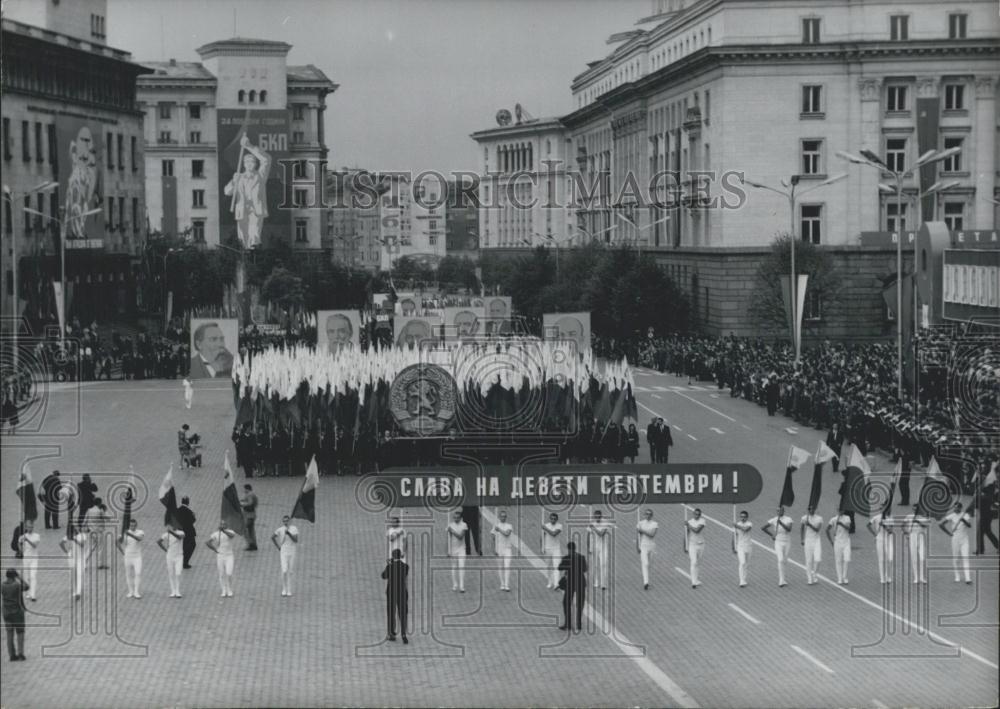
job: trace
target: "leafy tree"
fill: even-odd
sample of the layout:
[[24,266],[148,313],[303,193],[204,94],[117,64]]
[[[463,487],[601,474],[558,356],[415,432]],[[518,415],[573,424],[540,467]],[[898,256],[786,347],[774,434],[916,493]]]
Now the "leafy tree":
[[261,296],[265,301],[275,303],[286,310],[303,306],[305,291],[303,285],[303,279],[284,267],[276,267],[266,279],[261,289]]

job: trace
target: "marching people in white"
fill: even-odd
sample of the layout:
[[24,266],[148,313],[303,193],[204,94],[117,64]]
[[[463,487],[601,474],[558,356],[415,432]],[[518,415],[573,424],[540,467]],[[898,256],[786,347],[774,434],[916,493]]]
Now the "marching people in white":
[[130,519],[129,528],[117,541],[117,546],[123,555],[126,585],[128,598],[141,599],[140,587],[142,568],[142,542],[144,538],[144,532],[138,528],[138,520]]
[[172,524],[167,524],[165,533],[157,540],[157,544],[165,553],[168,579],[171,591],[168,597],[181,599],[180,584],[183,562],[183,541],[186,534],[181,530],[175,529]]
[[740,512],[739,520],[734,523],[734,545],[738,561],[739,588],[747,586],[748,567],[752,546],[752,522],[750,521],[748,512],[744,510]]
[[774,539],[774,549],[777,559],[779,578],[779,588],[787,585],[785,574],[785,565],[788,559],[790,550],[790,535],[794,523],[791,517],[784,514],[784,506],[779,506],[775,517],[771,518],[761,529]]
[[907,516],[904,523],[904,536],[908,539],[911,565],[914,584],[921,583],[926,584],[926,566],[927,532],[930,522],[928,518],[920,513],[920,505],[913,505],[913,513]]
[[32,601],[37,601],[37,585],[38,549],[41,539],[40,535],[33,531],[33,520],[25,520],[23,532],[18,539],[18,544],[23,558],[22,565],[24,577],[28,584],[27,598]]
[[648,590],[650,586],[650,565],[652,555],[656,548],[655,536],[658,529],[658,523],[652,519],[654,512],[650,509],[645,509],[643,518],[637,524],[637,549],[640,556],[640,560],[644,589]]
[[233,597],[232,582],[235,561],[232,540],[236,535],[235,531],[226,527],[224,522],[220,522],[218,529],[211,534],[206,544],[217,556],[217,567],[222,597]]
[[690,565],[690,573],[692,588],[696,588],[701,584],[699,576],[699,564],[705,548],[704,530],[706,526],[706,522],[702,515],[700,508],[694,508],[693,517],[685,522],[685,529]]
[[[74,584],[74,599],[80,600],[85,581],[85,576],[88,559],[93,550],[88,527],[85,526],[78,528],[71,538],[67,537],[60,541],[60,548],[67,554],[70,568],[73,572]],[[71,531],[68,524],[67,532]]]
[[[275,531],[270,538],[279,551],[280,564],[282,581],[282,597],[292,596],[292,590],[296,556],[299,539],[299,531],[297,527],[291,524],[291,518],[286,514],[282,519],[282,526]],[[398,525],[398,518],[395,519]]]
[[965,584],[971,584],[969,553],[970,549],[969,531],[972,527],[972,520],[968,512],[963,512],[963,506],[961,502],[956,502],[952,512],[945,517],[939,525],[942,530],[951,538],[952,559],[956,583],[960,582],[960,566],[964,573]]
[[588,547],[594,559],[594,588],[607,589],[608,563],[610,549],[612,524],[603,518],[601,510],[594,510],[592,517],[592,521],[588,526]]
[[838,584],[848,585],[848,569],[851,556],[850,517],[845,509],[840,509],[837,514],[833,516],[827,525],[826,532],[827,537],[834,549],[834,558]]
[[894,553],[891,523],[892,521],[888,509],[870,518],[866,525],[875,538],[875,543],[877,562],[879,571],[880,583],[885,584],[891,583]]
[[815,508],[811,506],[807,510],[807,514],[801,518],[800,535],[800,542],[804,548],[807,577],[807,585],[813,585],[817,583],[817,572],[822,556],[821,535],[823,523],[822,516],[815,514]]
[[465,592],[464,584],[466,556],[465,538],[468,531],[468,526],[462,519],[462,510],[454,510],[452,520],[447,526],[448,542],[448,553],[452,560],[451,564],[453,587],[453,591]]
[[558,513],[550,513],[548,522],[542,524],[542,555],[550,557],[551,569],[548,579],[547,588],[556,589],[558,585],[559,574],[558,567],[562,557],[562,548],[560,536],[563,529],[562,524],[558,522]]
[[500,590],[510,592],[509,582],[511,561],[513,554],[513,546],[511,537],[513,532],[513,527],[507,520],[507,510],[499,510],[498,515],[498,521],[491,531],[493,538],[495,555],[501,559],[501,566],[498,570],[500,581]]

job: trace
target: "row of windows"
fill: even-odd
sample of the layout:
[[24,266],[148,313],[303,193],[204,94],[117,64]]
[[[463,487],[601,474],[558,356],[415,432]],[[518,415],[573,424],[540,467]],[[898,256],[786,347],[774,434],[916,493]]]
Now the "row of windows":
[[[58,164],[58,154],[55,124],[25,121],[21,121],[21,156],[24,163],[35,161],[40,163],[46,161],[56,169]],[[105,136],[106,165],[108,169],[125,170],[126,157],[125,136],[121,133],[113,133],[109,131]],[[10,118],[4,117],[2,122],[3,130],[3,156],[5,161],[12,161],[14,152],[14,138]],[[128,153],[129,163],[133,172],[137,172],[139,168],[138,159],[138,138],[132,135],[129,139]]]
[[[800,140],[800,174],[810,176],[821,176],[826,174],[825,141],[820,138],[809,138]],[[908,170],[909,138],[903,137],[886,137],[885,142],[885,163],[890,172],[904,173]],[[963,172],[962,149],[964,145],[964,138],[959,136],[945,136],[942,140],[942,150],[958,148],[958,152],[941,161],[940,166],[941,174],[958,173]]]
[[[909,15],[903,14],[894,14],[889,16],[889,40],[894,41],[905,41],[909,39],[910,19]],[[802,44],[821,44],[821,18],[809,17],[802,19]],[[948,13],[948,39],[966,39],[967,35],[968,16],[964,13]]]
[[[802,240],[815,244],[821,244],[823,238],[824,204],[799,204],[799,235]],[[908,228],[907,219],[909,206],[906,201],[898,205],[894,197],[884,197],[883,208],[885,230],[891,232],[904,231]],[[965,200],[944,200],[941,206],[941,219],[950,231],[962,231],[965,227],[965,214],[967,206]]]
[[[160,144],[176,144],[176,141],[174,140],[172,131],[166,130],[162,130],[158,132],[157,143]],[[202,135],[201,131],[190,131],[188,135],[188,144],[200,144],[202,141]]]
[[[199,103],[191,103],[187,104],[188,114],[188,118],[194,120],[200,120],[202,116],[202,109],[203,105]],[[166,120],[172,118],[172,110],[173,104],[168,102],[161,102],[158,106],[158,115],[160,119]]]
[[248,104],[267,104],[267,91],[262,89],[259,93],[255,90],[247,91],[243,89],[239,89],[237,96],[238,104],[250,103]]
[[[205,161],[201,159],[191,160],[191,178],[205,178]],[[175,161],[172,159],[166,159],[161,161],[161,176],[174,176],[174,169]]]
[[106,39],[106,18],[103,16],[95,14],[90,14],[90,30],[91,36],[97,39]]
[[[59,229],[61,204],[58,189],[47,194],[35,194],[35,202],[33,206],[31,195],[26,195],[23,200],[23,231],[26,236],[35,233],[42,234]],[[108,196],[105,205],[105,231],[110,232],[119,231],[123,233],[129,229],[135,234],[139,234],[141,225],[140,210],[140,201],[138,197],[131,198],[131,210],[127,212],[127,198],[122,196],[116,197]],[[4,200],[4,231],[11,235],[13,224],[10,200]],[[47,215],[45,200],[49,202]],[[127,219],[130,213],[131,219]]]

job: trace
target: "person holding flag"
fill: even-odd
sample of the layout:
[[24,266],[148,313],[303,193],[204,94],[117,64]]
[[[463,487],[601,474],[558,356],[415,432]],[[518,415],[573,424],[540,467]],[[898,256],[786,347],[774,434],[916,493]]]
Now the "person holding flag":
[[221,591],[221,597],[233,597],[232,584],[232,579],[234,568],[234,556],[232,540],[236,535],[235,531],[228,528],[224,520],[219,523],[218,529],[209,536],[206,546],[217,554],[217,567]]
[[66,532],[66,537],[60,541],[60,547],[68,556],[70,567],[74,575],[74,599],[80,601],[84,585],[87,562],[93,550],[89,530],[84,523],[79,529],[74,529],[72,516],[70,516]]
[[961,502],[956,502],[952,511],[940,522],[939,526],[951,539],[952,558],[956,584],[960,582],[960,565],[964,572],[964,579],[966,584],[972,584],[969,558],[970,546],[969,531],[972,527],[972,519],[968,511],[963,512],[963,506]]
[[876,553],[880,579],[880,583],[885,584],[891,583],[894,557],[894,546],[892,536],[890,508],[887,504],[883,511],[870,518],[866,526],[875,538]]
[[127,598],[141,599],[140,588],[142,565],[142,542],[144,538],[144,532],[138,528],[138,522],[133,518],[129,520],[129,525],[123,536],[117,541],[117,547],[123,553],[127,594]]
[[692,588],[696,588],[701,585],[699,574],[700,559],[703,555],[705,546],[704,531],[707,523],[704,519],[700,508],[694,508],[692,518],[685,521],[685,531],[686,545],[690,562],[689,568]]
[[644,590],[648,590],[650,586],[650,566],[652,555],[656,548],[655,536],[658,529],[658,523],[652,519],[653,511],[647,508],[644,512],[644,518],[637,522],[637,548],[640,556],[640,560]]
[[807,514],[801,518],[800,531],[800,542],[804,549],[807,578],[807,585],[813,585],[817,583],[817,577],[818,567],[822,558],[821,536],[823,524],[823,517],[817,514],[815,506],[811,505],[807,508]]
[[558,522],[558,513],[549,513],[549,521],[542,524],[542,556],[548,555],[551,561],[551,572],[548,579],[547,588],[557,590],[559,578],[558,568],[562,557],[560,534],[563,530],[563,525]]
[[843,585],[848,585],[848,568],[851,557],[851,521],[845,508],[841,507],[837,514],[833,516],[827,525],[826,532],[827,537],[834,549],[834,558],[838,584]]
[[315,523],[315,498],[319,475],[318,470],[318,466],[314,455],[307,469],[306,476],[290,517],[292,518],[305,519],[311,523]]
[[29,583],[27,598],[32,601],[37,601],[37,586],[38,546],[40,542],[40,535],[33,529],[33,520],[27,518],[24,522],[24,530],[17,541],[23,559],[22,566],[25,580]]
[[181,598],[180,585],[183,564],[185,532],[175,528],[173,524],[168,523],[164,534],[157,540],[157,544],[165,553],[168,579],[171,589],[170,598]]
[[752,547],[752,523],[746,510],[740,512],[738,521],[734,522],[734,545],[738,561],[739,587],[746,587],[749,561]]
[[[786,515],[784,505],[779,505],[776,516],[771,518],[761,529],[774,540],[774,549],[777,559],[779,578],[779,587],[785,587],[787,583],[785,575],[785,565],[789,557],[790,545],[790,535],[794,523],[792,518]],[[789,478],[786,473],[786,483]]]
[[278,548],[281,565],[282,587],[282,597],[289,597],[293,595],[292,590],[295,562],[299,540],[299,531],[297,527],[291,524],[291,516],[285,515],[282,519],[282,525],[271,536],[272,543]]
[[913,512],[907,516],[904,522],[904,536],[908,539],[913,580],[914,584],[926,584],[926,568],[927,530],[931,521],[921,513],[919,503],[913,507]]

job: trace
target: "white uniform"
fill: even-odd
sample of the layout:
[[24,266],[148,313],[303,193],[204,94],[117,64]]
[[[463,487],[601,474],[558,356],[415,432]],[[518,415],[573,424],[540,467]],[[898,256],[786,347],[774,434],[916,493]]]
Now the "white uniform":
[[851,557],[850,518],[847,514],[841,514],[829,520],[828,527],[833,528],[835,569],[839,583],[846,584],[848,580],[848,568]]
[[952,534],[951,539],[951,545],[955,582],[960,582],[960,566],[964,571],[964,579],[967,583],[971,583],[969,555],[970,542],[968,532],[970,528],[965,522],[971,526],[971,519],[967,513],[951,512],[945,519]]
[[870,524],[875,531],[875,542],[877,561],[879,570],[880,582],[884,584],[891,582],[894,553],[892,537],[889,529],[885,524],[890,520],[881,513],[871,517]]
[[232,596],[231,577],[233,573],[235,560],[232,540],[227,534],[220,530],[217,530],[210,535],[209,539],[215,546],[218,551],[216,557],[217,567],[222,596]]
[[751,554],[752,544],[752,524],[749,520],[745,522],[739,521],[735,522],[735,544],[738,561],[739,586],[747,586],[747,576],[749,560]]
[[166,559],[168,578],[171,589],[171,597],[180,596],[180,580],[183,563],[183,544],[184,532],[180,530],[174,530],[173,534],[166,532],[159,538],[167,544],[167,550],[165,555]]
[[387,558],[392,559],[393,551],[398,549],[401,554],[401,559],[405,561],[406,558],[404,544],[405,536],[405,532],[401,525],[397,527],[389,527],[386,532],[387,548],[388,553]]
[[817,570],[822,558],[822,540],[820,531],[815,530],[822,530],[823,520],[822,516],[815,514],[811,515],[804,515],[801,519],[801,523],[804,529],[804,550],[808,584],[816,584],[816,578]]
[[542,525],[549,533],[543,532],[543,540],[542,549],[543,555],[548,555],[552,566],[549,581],[546,588],[557,588],[559,576],[558,567],[562,557],[562,549],[560,536],[552,536],[561,532],[563,528],[562,524],[558,522],[554,523],[547,522]]
[[704,551],[705,545],[703,533],[706,523],[704,518],[696,519],[692,518],[686,521],[688,542],[688,551],[690,563],[690,574],[692,585],[696,586],[700,585],[699,574],[699,563]]
[[656,548],[655,538],[649,535],[655,534],[658,529],[658,521],[643,519],[637,523],[637,530],[644,533],[639,535],[639,550],[643,582],[644,586],[649,584],[649,573],[651,557]]
[[68,557],[70,567],[74,573],[74,594],[80,595],[84,587],[84,582],[86,569],[90,548],[90,535],[83,532],[77,532],[71,541],[70,549]]
[[26,596],[31,600],[36,600],[37,576],[38,557],[37,546],[40,542],[40,536],[37,532],[23,533],[19,539],[23,557],[22,567],[25,581],[30,585]]
[[509,582],[511,561],[513,554],[513,545],[510,536],[514,530],[510,523],[498,521],[494,526],[491,532],[494,538],[496,551],[501,560],[502,566],[498,571],[500,579],[500,586],[501,590],[509,590]]
[[928,519],[922,515],[910,514],[906,519],[905,528],[909,535],[909,546],[913,579],[913,583],[927,583],[926,578],[926,534]]
[[297,538],[299,535],[299,531],[295,525],[289,525],[287,529],[283,526],[278,528],[274,533],[276,536],[280,551],[279,552],[282,573],[294,572],[294,568],[298,544],[289,534],[293,535]]
[[793,519],[784,514],[784,516],[771,518],[768,522],[772,527],[774,531],[774,550],[776,554],[779,574],[779,586],[786,586],[785,569],[785,565],[789,557],[790,549],[790,530],[793,524]]
[[611,539],[611,522],[602,518],[600,522],[592,522],[588,528],[590,549],[594,557],[595,568],[593,572],[594,578],[594,587],[607,588],[608,562]]
[[142,567],[142,541],[144,537],[144,531],[136,529],[128,531],[139,539],[132,538],[127,532],[124,539],[123,552],[127,591],[128,597],[140,597],[140,586]]
[[464,582],[466,557],[465,536],[468,532],[468,525],[464,521],[454,522],[448,524],[448,552],[452,559],[452,570],[453,590],[464,591]]

